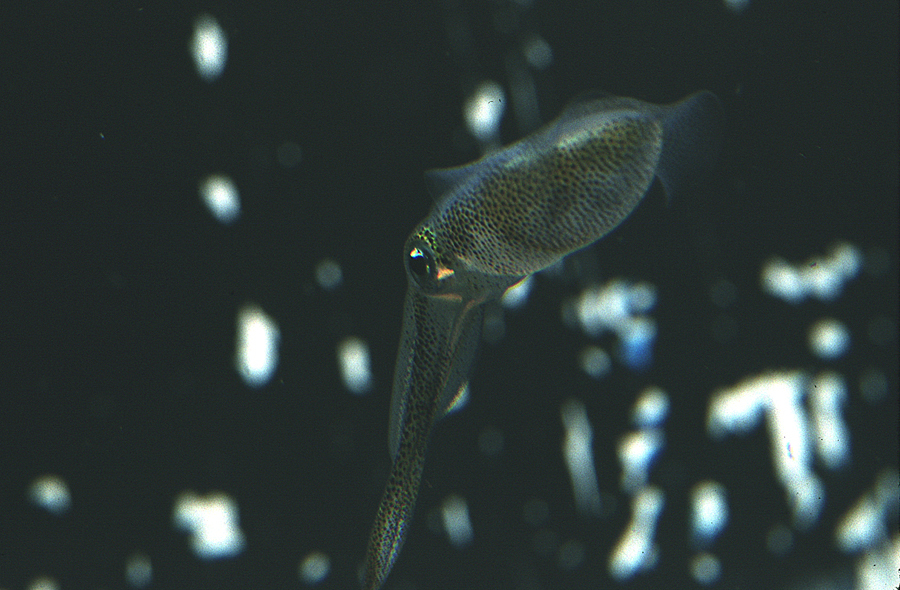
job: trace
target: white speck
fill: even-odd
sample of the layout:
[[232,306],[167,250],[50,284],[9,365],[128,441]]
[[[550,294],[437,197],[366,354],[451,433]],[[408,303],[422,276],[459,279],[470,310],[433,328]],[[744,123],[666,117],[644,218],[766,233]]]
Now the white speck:
[[496,144],[499,136],[499,125],[505,109],[506,99],[503,90],[500,85],[492,81],[486,81],[481,83],[467,99],[464,111],[465,122],[470,133],[482,144]]
[[710,402],[706,427],[713,438],[720,438],[730,433],[745,433],[757,426],[761,417],[765,416],[775,473],[785,489],[787,500],[794,514],[794,525],[801,529],[810,526],[818,517],[824,502],[824,486],[812,470],[813,447],[811,439],[812,425],[803,404],[806,388],[807,376],[799,371],[766,374],[747,379],[731,389],[717,392]]
[[813,258],[801,265],[793,265],[779,258],[772,259],[763,267],[761,279],[764,291],[792,303],[800,303],[808,297],[813,297],[823,301],[832,301],[840,295],[846,282],[857,276],[862,265],[862,255],[856,247],[846,243],[836,245],[827,257]]
[[343,281],[342,269],[339,263],[329,258],[321,259],[316,265],[315,270],[316,283],[322,288],[327,291],[332,291],[341,285]]
[[773,380],[768,388],[768,394],[766,417],[773,461],[776,475],[785,488],[787,501],[793,512],[795,527],[802,529],[807,528],[817,520],[824,502],[825,491],[822,483],[812,470],[813,448],[810,437],[811,429],[808,416],[803,404],[805,376],[797,372],[791,376],[785,375],[782,379]]
[[278,364],[278,350],[280,338],[280,332],[274,320],[255,305],[247,304],[237,314],[237,337],[235,361],[236,369],[248,386],[255,387],[261,387],[270,381]]
[[694,485],[691,491],[691,507],[692,537],[699,545],[704,546],[714,540],[722,531],[727,523],[729,516],[725,487],[714,481],[704,481]]
[[531,34],[526,37],[522,43],[522,52],[526,60],[531,66],[537,70],[544,70],[552,64],[553,60],[553,53],[549,44],[544,39],[537,35]]
[[653,342],[655,341],[657,333],[655,321],[649,317],[640,316],[631,318],[623,325],[623,329],[618,333],[621,340],[620,351],[623,362],[631,369],[641,369],[650,365],[652,361]]
[[640,282],[630,286],[628,290],[628,297],[630,309],[632,313],[639,314],[647,313],[653,309],[657,302],[657,295],[655,286],[649,283],[644,282]]
[[67,485],[63,479],[54,475],[45,475],[36,479],[32,484],[29,491],[29,497],[32,502],[38,506],[59,517],[71,508],[71,497],[69,489]]
[[468,545],[472,542],[473,536],[473,532],[467,505],[464,499],[456,495],[450,495],[443,501],[441,511],[444,528],[452,545],[459,549]]
[[370,369],[370,356],[367,344],[361,339],[357,337],[347,337],[338,344],[337,353],[343,383],[348,390],[358,395],[368,392],[371,387],[372,377]]
[[624,435],[620,440],[617,446],[617,454],[622,467],[621,488],[628,493],[644,486],[648,479],[650,469],[664,446],[664,436],[661,429],[648,429],[634,432]]
[[652,359],[652,346],[656,336],[656,328],[654,320],[644,314],[651,310],[656,302],[656,291],[652,285],[644,283],[633,285],[621,280],[613,280],[603,285],[584,289],[572,306],[573,315],[584,332],[591,337],[597,337],[608,331],[614,331],[620,340],[620,356],[627,366],[633,369],[639,369],[648,366]]
[[226,225],[232,224],[239,218],[241,210],[239,194],[237,188],[229,176],[217,174],[206,177],[200,184],[199,189],[201,200],[217,221]]
[[532,289],[534,280],[532,274],[531,274],[506,290],[501,299],[501,304],[508,309],[516,309],[521,307],[525,304]]
[[330,572],[330,560],[327,555],[319,551],[313,551],[305,556],[298,567],[300,579],[307,585],[315,585],[323,582]]
[[27,587],[27,590],[59,590],[60,586],[57,581],[53,578],[45,576],[41,576],[32,580]]
[[891,540],[886,540],[859,557],[856,563],[856,590],[878,590],[896,588],[898,575],[900,571],[900,535],[895,535]]
[[600,497],[594,463],[592,449],[593,432],[583,404],[579,400],[570,399],[561,406],[561,417],[565,432],[563,447],[563,455],[569,472],[574,494],[576,507],[581,513],[595,515],[600,513]]
[[845,324],[833,319],[821,319],[812,326],[809,333],[809,345],[813,353],[826,360],[832,360],[843,356],[849,348],[850,342],[850,336]]
[[216,19],[208,14],[203,14],[194,20],[194,30],[190,45],[190,51],[199,76],[207,82],[212,82],[220,76],[224,70],[227,59],[228,44],[226,35]]
[[724,4],[728,10],[735,14],[739,14],[743,12],[750,4],[750,0],[724,0]]
[[635,426],[640,428],[660,427],[667,418],[670,407],[670,403],[669,398],[663,390],[657,387],[648,387],[639,396],[633,407],[632,414],[632,421]]
[[596,337],[608,330],[618,331],[623,325],[626,319],[632,317],[627,284],[623,281],[613,280],[601,286],[597,286],[586,289],[581,293],[576,304],[576,314],[582,329],[589,336]]
[[176,527],[189,533],[192,547],[196,555],[202,559],[215,559],[232,557],[242,552],[245,544],[244,536],[239,527],[238,509],[235,501],[225,493],[213,493],[206,496],[200,496],[192,492],[184,492],[176,499],[173,515],[173,520]]
[[860,499],[842,518],[836,530],[837,544],[845,552],[856,552],[871,546],[873,540],[879,540],[884,538],[884,526],[881,520],[881,509],[874,497],[869,494]]
[[794,385],[799,376],[797,373],[771,373],[745,379],[734,387],[716,391],[711,398],[708,411],[707,424],[707,431],[716,440],[732,433],[743,434],[749,432],[759,424],[765,410],[770,386],[776,383]]
[[150,585],[152,581],[152,567],[150,559],[146,554],[138,552],[130,555],[126,561],[125,572],[126,579],[129,585],[134,588],[144,588]]
[[896,514],[900,500],[897,494],[898,481],[900,476],[896,470],[886,468],[878,475],[874,486],[861,497],[840,520],[835,531],[836,545],[846,553],[857,553],[871,549],[888,538],[889,515]]
[[721,574],[721,564],[718,558],[709,553],[700,553],[692,558],[690,564],[691,575],[700,583],[704,585],[709,585],[715,583],[719,578]]
[[842,414],[842,409],[847,397],[846,385],[841,375],[833,372],[828,372],[817,376],[808,386],[812,428],[818,456],[826,467],[833,470],[846,465],[850,458],[850,430]]
[[599,346],[587,346],[582,351],[580,355],[580,364],[585,373],[595,379],[599,379],[608,374],[611,368],[611,360],[608,354]]
[[632,577],[640,571],[652,568],[658,560],[658,550],[653,541],[658,520],[664,505],[664,495],[657,487],[642,488],[632,500],[632,519],[625,527],[625,532],[611,553],[608,566],[610,574],[620,582]]

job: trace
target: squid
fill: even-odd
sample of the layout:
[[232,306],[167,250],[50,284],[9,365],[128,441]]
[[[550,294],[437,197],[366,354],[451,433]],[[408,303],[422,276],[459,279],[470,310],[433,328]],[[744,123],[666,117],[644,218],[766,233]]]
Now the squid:
[[381,589],[399,555],[411,523],[423,470],[428,440],[435,423],[451,409],[467,383],[481,334],[485,303],[499,299],[510,286],[602,238],[630,216],[657,177],[670,200],[712,165],[717,152],[723,117],[719,101],[711,92],[701,91],[670,105],[657,105],[634,99],[593,93],[571,103],[557,119],[528,137],[468,165],[426,172],[426,182],[435,199],[431,212],[412,232],[403,246],[408,285],[390,406],[389,451],[393,462],[372,529],[365,560],[363,587],[367,590]]

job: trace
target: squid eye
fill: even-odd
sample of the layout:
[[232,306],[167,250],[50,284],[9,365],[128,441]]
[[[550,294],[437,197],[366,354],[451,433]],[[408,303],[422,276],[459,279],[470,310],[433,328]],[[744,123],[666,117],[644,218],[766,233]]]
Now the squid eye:
[[410,271],[417,279],[421,280],[431,278],[435,271],[435,262],[433,256],[430,251],[425,248],[416,246],[411,249],[408,256],[407,263]]

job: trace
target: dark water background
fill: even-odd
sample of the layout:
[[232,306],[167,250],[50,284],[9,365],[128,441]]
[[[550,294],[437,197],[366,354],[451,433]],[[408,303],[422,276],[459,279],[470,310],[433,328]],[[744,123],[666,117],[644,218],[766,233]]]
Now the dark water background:
[[[468,409],[440,424],[430,449],[415,524],[388,588],[690,588],[686,492],[699,479],[714,478],[728,488],[732,522],[711,550],[722,559],[721,589],[793,588],[818,575],[848,589],[854,558],[834,549],[834,526],[886,466],[897,470],[898,8],[896,2],[753,2],[738,16],[717,2],[549,2],[380,3],[336,2],[31,4],[1,8],[2,199],[3,385],[0,406],[0,588],[22,588],[38,575],[53,575],[63,588],[121,588],[126,556],[141,550],[153,561],[153,588],[298,588],[297,561],[314,549],[331,557],[331,573],[321,588],[352,588],[389,463],[386,445],[388,402],[405,282],[400,249],[407,233],[429,208],[421,172],[472,160],[480,154],[462,128],[461,105],[475,82],[486,77],[507,85],[507,60],[525,32],[541,35],[553,50],[553,64],[533,75],[542,119],[551,119],[571,97],[591,88],[662,103],[705,87],[721,97],[729,121],[717,171],[697,192],[666,207],[657,188],[620,230],[588,252],[598,278],[621,276],[653,283],[658,289],[656,363],[642,375],[618,365],[600,382],[578,368],[577,354],[590,340],[562,324],[559,304],[579,291],[579,279],[539,278],[526,308],[507,315],[505,339],[481,350]],[[816,468],[829,494],[818,525],[795,536],[793,550],[776,558],[764,546],[772,524],[790,521],[784,493],[773,475],[765,430],[716,444],[706,436],[703,422],[710,393],[766,369],[836,370],[848,380],[852,463],[838,473]],[[614,451],[637,393],[651,383],[666,389],[672,402],[665,450],[651,477],[668,500],[656,537],[661,551],[658,567],[621,586],[609,580],[605,561],[629,517]],[[837,302],[793,305],[764,294],[759,286],[760,267],[775,254],[798,264],[839,241],[855,244],[871,262]],[[174,498],[185,489],[225,491],[237,500],[248,548],[237,558],[209,564],[196,558],[171,522]],[[604,520],[578,516],[560,450],[559,406],[569,396],[583,400],[592,423],[600,487],[617,501]],[[259,391],[247,388],[233,369],[235,312],[251,300],[280,324],[281,360],[274,382]],[[206,10],[219,19],[230,38],[225,75],[212,84],[198,79],[186,50],[193,20]],[[561,541],[578,539],[586,549],[585,563],[571,572],[534,553],[522,506],[536,496],[550,505],[550,527]],[[219,170],[230,174],[241,191],[243,218],[230,228],[215,222],[196,197],[198,180]],[[459,551],[427,528],[427,516],[450,492],[466,497],[475,532],[474,544]],[[340,382],[334,347],[349,334],[369,343],[375,384],[369,396],[351,396]],[[836,361],[821,361],[805,345],[808,326],[826,315],[844,321],[853,340],[849,353]],[[61,475],[73,492],[73,508],[63,517],[50,516],[27,501],[28,486],[45,472]],[[712,337],[722,310],[710,303],[709,288],[723,278],[735,285],[734,334],[723,342]],[[316,286],[313,267],[325,256],[340,262],[345,284],[334,293]],[[859,395],[859,378],[872,367],[888,376],[886,396],[870,404]],[[496,459],[480,454],[476,438],[488,426],[504,431],[504,450]],[[273,154],[285,140],[301,146],[303,160],[293,169],[278,165]],[[456,53],[447,31],[457,21],[471,34],[471,54]],[[522,134],[510,116],[501,129],[507,143]],[[871,338],[873,322],[889,335]]]

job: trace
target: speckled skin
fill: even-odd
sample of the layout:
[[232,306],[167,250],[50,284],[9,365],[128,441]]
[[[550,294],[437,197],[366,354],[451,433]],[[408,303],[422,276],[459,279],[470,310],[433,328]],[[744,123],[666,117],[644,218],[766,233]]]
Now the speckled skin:
[[381,589],[402,546],[415,506],[429,436],[435,422],[445,414],[466,382],[479,339],[485,302],[499,298],[508,287],[602,237],[624,220],[643,198],[655,176],[659,177],[670,197],[687,179],[710,164],[717,148],[716,138],[721,122],[721,108],[714,95],[703,91],[672,105],[660,106],[625,98],[597,96],[572,103],[557,120],[531,136],[465,167],[429,172],[428,179],[439,197],[430,215],[412,232],[405,245],[408,287],[391,403],[390,448],[393,464],[373,526],[366,558],[364,589]]

